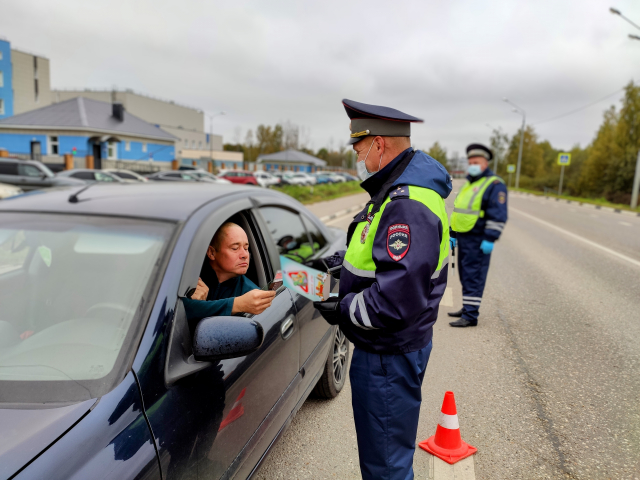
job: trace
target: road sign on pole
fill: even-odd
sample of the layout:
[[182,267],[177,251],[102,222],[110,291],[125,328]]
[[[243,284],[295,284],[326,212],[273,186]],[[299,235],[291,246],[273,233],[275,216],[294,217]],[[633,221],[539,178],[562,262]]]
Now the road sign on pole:
[[561,167],[560,179],[559,184],[558,195],[561,196],[562,192],[563,181],[564,171],[565,166],[570,165],[571,157],[571,153],[559,153],[558,156],[557,162]]

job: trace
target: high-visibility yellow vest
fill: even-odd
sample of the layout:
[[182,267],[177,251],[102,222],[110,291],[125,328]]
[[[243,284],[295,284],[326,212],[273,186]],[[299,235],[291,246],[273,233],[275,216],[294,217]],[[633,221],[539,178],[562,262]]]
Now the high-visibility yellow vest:
[[[391,200],[388,196],[371,222],[367,220],[359,223],[355,229],[344,258],[343,267],[355,275],[368,278],[375,278],[375,265],[372,255],[373,244],[380,220],[385,209]],[[409,198],[423,204],[433,212],[442,221],[442,239],[439,247],[440,251],[438,267],[432,278],[437,278],[442,268],[446,267],[449,249],[449,228],[444,199],[437,193],[430,189],[414,186],[408,186],[409,192]],[[371,212],[373,205],[369,205],[368,213]]]
[[472,183],[467,181],[460,191],[454,203],[454,209],[451,218],[451,227],[453,231],[463,233],[472,230],[478,219],[484,217],[484,211],[481,210],[482,198],[487,188],[496,180],[504,183],[500,177],[494,176],[490,176],[479,179]]

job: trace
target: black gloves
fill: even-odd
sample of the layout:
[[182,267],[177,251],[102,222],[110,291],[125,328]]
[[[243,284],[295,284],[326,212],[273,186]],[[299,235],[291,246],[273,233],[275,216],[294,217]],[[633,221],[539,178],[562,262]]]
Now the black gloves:
[[340,304],[341,298],[337,297],[331,297],[325,301],[321,301],[313,302],[315,308],[320,312],[323,317],[329,324],[334,325],[338,325],[340,320],[341,315]]

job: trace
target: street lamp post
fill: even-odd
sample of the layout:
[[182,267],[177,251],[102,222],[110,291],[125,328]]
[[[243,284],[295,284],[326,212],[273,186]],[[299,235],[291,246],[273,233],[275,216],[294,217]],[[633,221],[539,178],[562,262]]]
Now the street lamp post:
[[[640,150],[639,150],[637,158],[636,166],[633,183],[632,189],[632,193],[630,205],[632,209],[637,208],[638,204],[638,196],[640,188]],[[623,15],[620,11],[612,7],[610,10],[611,13],[619,16],[635,27],[640,30],[640,26],[635,23],[628,18]],[[637,40],[640,40],[640,36],[631,34],[628,34],[629,38]]]
[[522,123],[520,139],[519,150],[516,170],[515,189],[519,188],[519,183],[521,168],[521,163],[522,157],[524,136],[526,121],[526,112],[520,107],[510,101],[506,97],[502,100],[514,107],[513,111],[522,115]]
[[212,164],[212,168],[213,166],[213,118],[227,114],[223,111],[222,111],[215,114],[209,115],[210,123],[210,134],[209,138],[210,152],[210,161]]

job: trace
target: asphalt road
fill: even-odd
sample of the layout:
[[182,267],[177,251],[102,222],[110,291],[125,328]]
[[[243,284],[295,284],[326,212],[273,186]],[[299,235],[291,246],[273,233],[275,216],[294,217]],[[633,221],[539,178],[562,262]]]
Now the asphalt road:
[[[509,199],[510,220],[494,251],[478,327],[463,329],[449,328],[446,312],[459,309],[461,296],[457,273],[450,270],[449,293],[445,296],[435,328],[434,345],[423,388],[423,402],[417,441],[423,440],[434,433],[444,392],[451,389],[455,393],[463,438],[479,450],[473,458],[477,479],[640,479],[640,218],[565,202],[512,194]],[[360,478],[349,387],[348,383],[334,401],[308,400],[257,476],[264,479],[331,478]],[[362,196],[345,198],[312,207],[322,216],[363,202]],[[417,478],[428,478],[429,455],[417,449],[414,464]],[[352,217],[334,219],[331,224],[345,229]],[[454,193],[446,202],[451,209]]]

